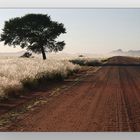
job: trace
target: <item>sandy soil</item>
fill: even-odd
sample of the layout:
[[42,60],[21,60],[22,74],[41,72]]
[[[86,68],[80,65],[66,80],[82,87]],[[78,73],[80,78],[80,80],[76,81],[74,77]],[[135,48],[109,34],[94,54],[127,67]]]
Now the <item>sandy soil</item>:
[[[108,66],[104,66],[96,71],[95,68],[88,68],[87,70],[77,74],[79,78],[77,82],[74,77],[65,81],[67,88],[61,89],[57,92],[56,96],[50,98],[52,99],[43,104],[40,104],[32,110],[28,111],[23,114],[18,116],[15,120],[10,122],[8,126],[2,126],[0,129],[2,131],[48,131],[46,132],[55,131],[64,132],[68,131],[73,132],[73,131],[80,132],[105,131],[140,131],[140,70],[140,66],[136,65],[128,65],[131,64],[137,64],[140,62],[134,58],[124,57],[112,57],[108,63],[121,64],[129,64],[124,66],[122,65]],[[48,95],[47,91],[42,91],[42,95]],[[51,96],[44,96],[44,100],[47,100]]]

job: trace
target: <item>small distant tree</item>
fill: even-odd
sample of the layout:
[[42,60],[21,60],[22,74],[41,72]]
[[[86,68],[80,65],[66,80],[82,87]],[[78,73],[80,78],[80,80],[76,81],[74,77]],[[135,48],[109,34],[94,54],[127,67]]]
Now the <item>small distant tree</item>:
[[4,44],[7,45],[11,46],[12,44],[15,48],[18,44],[21,48],[25,48],[29,51],[31,51],[37,53],[42,53],[43,59],[46,59],[46,52],[55,52],[62,51],[65,45],[65,42],[63,41],[58,41],[56,40],[59,35],[65,33],[66,33],[66,29],[65,29],[63,24],[55,21],[50,20],[50,16],[41,14],[27,14],[26,16],[13,18],[8,21],[6,21],[4,27],[3,31],[1,35],[0,41],[4,41]]

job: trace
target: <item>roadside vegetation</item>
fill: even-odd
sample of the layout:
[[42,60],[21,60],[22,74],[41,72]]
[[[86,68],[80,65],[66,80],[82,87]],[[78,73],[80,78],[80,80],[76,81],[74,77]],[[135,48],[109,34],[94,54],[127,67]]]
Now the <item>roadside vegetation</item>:
[[101,59],[87,58],[82,58],[84,57],[80,58],[82,57],[79,58],[70,60],[68,60],[74,64],[77,64],[81,66],[97,66],[107,62],[109,60],[106,58]]
[[16,58],[11,57],[7,58],[0,58],[0,67],[1,65],[0,74],[0,98],[12,96],[17,96],[26,90],[32,90],[38,87],[39,85],[44,84],[49,81],[58,81],[62,80],[78,70],[81,67],[77,65],[75,65],[66,60],[58,60],[48,59],[45,61],[42,60],[38,58]]

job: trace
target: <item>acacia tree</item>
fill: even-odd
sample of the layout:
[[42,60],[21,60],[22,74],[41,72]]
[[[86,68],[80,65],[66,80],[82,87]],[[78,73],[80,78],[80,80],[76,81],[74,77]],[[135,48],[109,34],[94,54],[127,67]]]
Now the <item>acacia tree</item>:
[[42,53],[43,59],[46,59],[46,53],[44,52],[50,52],[55,51],[53,52],[62,51],[65,45],[65,42],[63,41],[58,41],[56,40],[59,35],[63,33],[66,33],[66,29],[65,29],[63,24],[51,20],[50,16],[41,14],[27,14],[26,16],[13,18],[5,22],[4,28],[2,33],[1,36],[0,41],[4,41],[4,44],[7,45],[11,46],[12,44],[15,48],[18,44],[21,48],[26,48],[26,49],[36,53]]

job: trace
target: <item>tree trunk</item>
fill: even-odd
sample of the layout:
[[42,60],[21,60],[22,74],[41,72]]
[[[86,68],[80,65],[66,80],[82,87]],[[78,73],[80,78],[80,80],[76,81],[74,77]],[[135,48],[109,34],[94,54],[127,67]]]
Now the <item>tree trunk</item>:
[[47,59],[46,58],[45,50],[44,49],[42,45],[41,48],[41,49],[43,60]]

